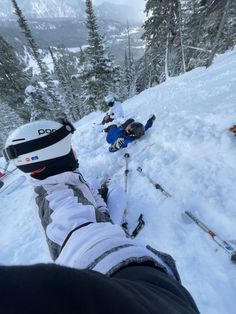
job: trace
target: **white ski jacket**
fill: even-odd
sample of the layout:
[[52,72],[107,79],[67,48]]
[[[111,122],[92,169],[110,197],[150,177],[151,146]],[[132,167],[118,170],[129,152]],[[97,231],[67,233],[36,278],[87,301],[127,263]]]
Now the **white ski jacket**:
[[162,271],[179,280],[174,261],[170,256],[155,250],[149,246],[142,246],[138,242],[127,237],[125,233],[121,227],[112,223],[105,203],[97,191],[90,188],[78,171],[73,172],[66,172],[41,180],[32,179],[32,183],[35,191],[35,199],[42,225],[45,231],[50,252],[52,257],[58,264],[79,269],[91,269],[107,275],[112,275],[114,272],[130,263],[151,263]]
[[113,106],[112,106],[108,112],[108,113],[112,119],[116,120],[119,119],[117,120],[124,118],[124,113],[121,103],[117,101],[116,100]]

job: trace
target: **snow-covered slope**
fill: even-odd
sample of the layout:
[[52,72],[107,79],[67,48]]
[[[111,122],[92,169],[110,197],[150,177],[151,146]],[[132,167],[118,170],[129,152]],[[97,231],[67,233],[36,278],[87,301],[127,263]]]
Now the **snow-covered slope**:
[[[144,214],[146,226],[137,238],[141,243],[148,243],[160,250],[172,254],[176,261],[183,282],[195,299],[202,314],[235,314],[236,302],[235,296],[236,286],[236,265],[230,261],[230,256],[215,244],[208,235],[181,214],[186,210],[190,210],[221,237],[227,240],[236,239],[236,214],[235,210],[236,196],[236,139],[227,129],[236,122],[236,49],[216,58],[213,66],[208,69],[200,68],[150,89],[127,101],[123,105],[126,117],[133,117],[144,124],[150,115],[155,112],[157,119],[152,128],[148,130],[144,137],[127,148],[114,153],[109,153],[105,135],[97,124],[102,120],[102,112],[93,113],[76,123],[77,130],[73,139],[73,145],[79,157],[80,168],[85,177],[112,177],[112,181],[124,185],[125,152],[130,153],[128,181],[129,215],[130,227],[134,226],[140,212]],[[44,250],[45,244],[43,235],[38,227],[36,216],[31,207],[30,187],[26,180],[18,189],[7,195],[0,194],[1,201],[0,220],[0,264],[29,264],[50,261],[48,253]],[[173,197],[167,198],[153,187],[146,179],[140,176],[136,170],[139,165],[154,179],[158,181]],[[16,171],[6,180],[13,180],[21,174]],[[0,160],[2,166],[4,160]]]

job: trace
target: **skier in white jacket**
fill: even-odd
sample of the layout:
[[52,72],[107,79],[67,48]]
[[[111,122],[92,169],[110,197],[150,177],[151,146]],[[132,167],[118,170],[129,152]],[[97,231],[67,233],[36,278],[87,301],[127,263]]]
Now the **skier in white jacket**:
[[109,107],[110,108],[104,117],[102,121],[102,124],[106,124],[110,122],[113,122],[120,123],[123,121],[124,117],[124,112],[120,101],[119,101],[117,96],[109,95],[105,97],[105,101],[106,103]]
[[[107,206],[96,189],[92,189],[78,170],[78,162],[71,146],[71,138],[75,129],[69,121],[61,119],[60,121],[39,120],[24,125],[16,129],[8,138],[3,153],[7,161],[11,160],[23,172],[31,174],[31,179],[35,192],[35,199],[52,258],[56,264],[80,270],[87,270],[80,275],[85,279],[76,279],[76,275],[72,277],[68,283],[84,290],[84,299],[79,293],[77,298],[70,301],[76,303],[78,308],[82,307],[83,311],[63,310],[52,301],[57,290],[47,289],[51,292],[45,296],[48,304],[53,303],[54,309],[57,313],[117,313],[115,303],[116,293],[121,296],[122,303],[120,308],[126,308],[128,313],[146,313],[146,306],[150,307],[148,313],[157,313],[155,309],[160,308],[160,313],[171,313],[172,304],[175,313],[198,313],[196,306],[188,292],[181,286],[179,276],[172,257],[156,250],[148,245],[142,245],[136,241],[129,238],[120,225],[113,223]],[[90,294],[90,288],[100,291],[101,279],[108,298],[114,299],[108,307],[101,300]],[[9,291],[15,290],[14,281],[8,280],[3,287],[9,285]],[[83,305],[88,301],[95,310],[86,311]],[[22,287],[21,293],[33,285],[34,281]],[[45,271],[54,273],[54,267],[49,268],[45,266]],[[36,266],[36,271],[33,276],[42,279]],[[69,273],[65,268],[59,268],[59,272]],[[62,287],[66,285],[67,279],[62,279]],[[20,275],[23,269],[17,269],[16,273]],[[45,287],[49,276],[45,276]],[[103,277],[97,277],[96,272],[100,273]],[[58,304],[63,303],[63,296]],[[40,274],[42,267],[38,267]],[[117,284],[121,287],[117,290]],[[18,314],[22,312],[18,308]],[[66,297],[64,303],[68,302]],[[38,306],[43,302],[39,301]],[[24,313],[31,313],[27,312],[25,308]]]

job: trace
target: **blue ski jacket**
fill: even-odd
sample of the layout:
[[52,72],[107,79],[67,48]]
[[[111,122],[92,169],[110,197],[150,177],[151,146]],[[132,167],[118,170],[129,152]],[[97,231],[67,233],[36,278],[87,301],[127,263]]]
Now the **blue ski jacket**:
[[[124,141],[121,147],[122,148],[128,147],[127,146],[127,145],[135,140],[136,139],[130,136],[125,133],[125,127],[121,126],[119,127],[115,127],[110,129],[107,134],[106,141],[110,144],[112,145],[113,144],[118,140],[116,139],[123,139]],[[153,120],[151,119],[149,119],[146,123],[144,127],[145,128],[145,132],[150,128],[151,128],[153,124]],[[119,149],[115,149],[114,147],[110,146],[109,149],[110,152],[114,152]]]

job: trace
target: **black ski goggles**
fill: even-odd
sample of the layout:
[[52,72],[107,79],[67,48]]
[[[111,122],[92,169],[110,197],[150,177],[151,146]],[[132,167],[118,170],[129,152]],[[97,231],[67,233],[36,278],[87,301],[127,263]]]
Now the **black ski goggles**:
[[57,130],[53,132],[48,135],[22,143],[17,144],[13,145],[10,145],[4,149],[3,150],[3,155],[6,161],[9,161],[15,159],[20,156],[28,153],[31,152],[42,149],[55,144],[64,138],[69,134],[71,133],[73,134],[76,129],[75,128],[71,122],[66,119],[62,118],[55,120],[63,125],[63,126]]

